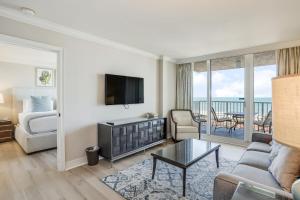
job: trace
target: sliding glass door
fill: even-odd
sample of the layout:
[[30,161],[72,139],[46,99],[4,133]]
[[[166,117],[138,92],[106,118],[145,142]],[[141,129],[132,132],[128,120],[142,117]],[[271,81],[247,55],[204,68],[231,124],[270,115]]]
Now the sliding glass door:
[[244,139],[244,106],[245,102],[244,99],[245,77],[244,79],[245,72],[244,61],[242,56],[236,56],[238,57],[233,57],[217,59],[211,60],[211,130],[210,134],[223,137],[228,137],[237,139],[242,140]]
[[194,63],[193,82],[194,87],[193,88],[193,105],[192,109],[194,114],[196,118],[202,122],[201,125],[201,132],[202,134],[206,134],[207,130],[207,117],[208,113],[207,111],[208,105],[207,90],[208,86],[207,82],[208,74],[207,63],[208,62],[204,61],[202,62]]
[[272,86],[271,82],[273,78],[277,76],[277,70],[275,56],[275,51],[267,52],[254,55],[254,110],[253,131],[258,132],[271,133],[272,129]]
[[250,140],[252,132],[271,132],[272,128],[272,111],[271,79],[277,75],[277,71],[275,61],[275,51],[268,52],[208,60],[194,63],[193,90],[193,112],[198,119],[202,121],[201,132],[202,133],[228,141],[239,141]]

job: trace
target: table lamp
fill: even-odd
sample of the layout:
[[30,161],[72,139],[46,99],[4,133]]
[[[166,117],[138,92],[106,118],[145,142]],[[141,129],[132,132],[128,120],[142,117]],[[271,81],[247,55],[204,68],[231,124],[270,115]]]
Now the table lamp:
[[[285,76],[274,78],[272,81],[272,111],[273,136],[276,141],[282,144],[295,148],[300,148],[300,75],[292,75],[290,76]],[[293,183],[292,188],[292,193],[295,200],[300,200],[300,180],[298,179]]]
[[0,104],[3,104],[4,102],[4,98],[2,93],[0,93]]

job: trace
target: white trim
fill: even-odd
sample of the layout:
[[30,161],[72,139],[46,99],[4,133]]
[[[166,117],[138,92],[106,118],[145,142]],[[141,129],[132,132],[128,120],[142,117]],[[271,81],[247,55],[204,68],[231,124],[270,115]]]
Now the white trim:
[[208,104],[207,109],[207,120],[206,133],[209,135],[211,135],[211,125],[212,127],[211,121],[212,123],[211,116],[211,82],[212,84],[211,77],[211,60],[207,60],[206,62],[207,68],[207,100]]
[[74,159],[66,162],[66,168],[64,169],[68,170],[78,167],[82,166],[87,164],[87,158],[85,157],[79,157],[81,158]]
[[58,121],[57,140],[57,168],[60,172],[61,171],[65,170],[65,141],[64,126],[63,124],[64,120],[63,115],[64,117],[64,111],[63,104],[64,106],[63,78],[64,74],[63,59],[63,50],[61,47],[57,47],[33,41],[18,38],[9,36],[7,35],[0,34],[0,42],[8,44],[21,46],[34,49],[47,51],[56,52],[58,56],[57,57],[57,97],[58,98],[57,103],[57,109],[59,114],[60,112],[60,116]]
[[300,40],[295,40],[293,41],[287,41],[269,44],[261,45],[253,47],[246,48],[233,50],[215,53],[201,56],[187,58],[181,59],[177,59],[176,62],[178,64],[204,61],[210,59],[214,59],[228,57],[236,56],[240,56],[249,54],[253,54],[262,52],[275,50],[283,48],[287,48],[296,46],[300,46]]
[[59,103],[57,105],[57,109],[60,116],[58,122],[58,136],[57,145],[61,150],[57,152],[57,167],[59,171],[61,171],[65,170],[66,161],[65,154],[65,140],[64,123],[65,119],[64,114],[64,80],[64,63],[64,58],[63,49],[59,49],[61,50],[58,50],[57,62],[57,71],[56,75],[57,79],[56,85],[57,83],[57,99]]
[[101,37],[81,31],[71,28],[40,18],[36,16],[33,16],[25,15],[18,11],[13,9],[7,8],[3,6],[0,6],[0,16],[5,17],[10,19],[28,24],[59,33],[70,36],[75,38],[84,40],[97,43],[101,45],[104,45],[112,47],[118,49],[127,51],[133,53],[148,57],[155,59],[159,59],[159,56],[149,52],[133,47],[120,43]]
[[[87,159],[84,155],[84,157],[77,158],[66,162],[66,170],[68,170],[82,166],[87,164]],[[99,160],[105,159],[103,157],[99,156]]]
[[245,80],[244,82],[245,86],[245,91],[244,89],[245,95],[244,93],[245,99],[245,106],[244,110],[245,114],[244,123],[245,123],[244,134],[244,141],[249,142],[251,141],[253,130],[253,123],[254,107],[253,103],[254,93],[254,55],[252,54],[248,54],[244,56],[244,58],[245,64],[244,62],[245,72],[244,76]]

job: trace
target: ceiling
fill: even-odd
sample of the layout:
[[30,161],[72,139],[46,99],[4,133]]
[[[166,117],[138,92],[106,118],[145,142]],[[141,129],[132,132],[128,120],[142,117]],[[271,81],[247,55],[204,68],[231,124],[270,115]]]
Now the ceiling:
[[48,1],[42,0],[0,0],[0,5],[15,9],[21,6],[29,7],[36,11],[37,17],[91,34],[108,39],[159,55],[164,55],[176,59],[205,55],[220,52],[251,47],[266,44],[300,39],[300,11],[300,0],[178,0],[91,0],[87,1],[77,0],[52,0]]
[[9,44],[1,43],[0,44],[0,62],[12,63],[26,65],[30,66],[45,67],[52,68],[56,68],[57,62],[57,54],[53,52],[51,52],[24,47]]

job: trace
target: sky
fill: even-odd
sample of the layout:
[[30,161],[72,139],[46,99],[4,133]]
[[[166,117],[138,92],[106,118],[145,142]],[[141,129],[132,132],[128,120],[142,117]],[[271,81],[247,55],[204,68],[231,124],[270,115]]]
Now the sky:
[[[212,71],[212,97],[244,97],[244,68],[236,68],[234,69]],[[256,66],[254,69],[254,97],[271,97],[272,90],[271,89],[271,79],[276,76],[276,65],[270,65],[266,66]],[[193,94],[194,98],[201,97],[207,97],[207,72],[203,72],[199,73],[198,72],[194,72],[193,82],[194,80]]]

